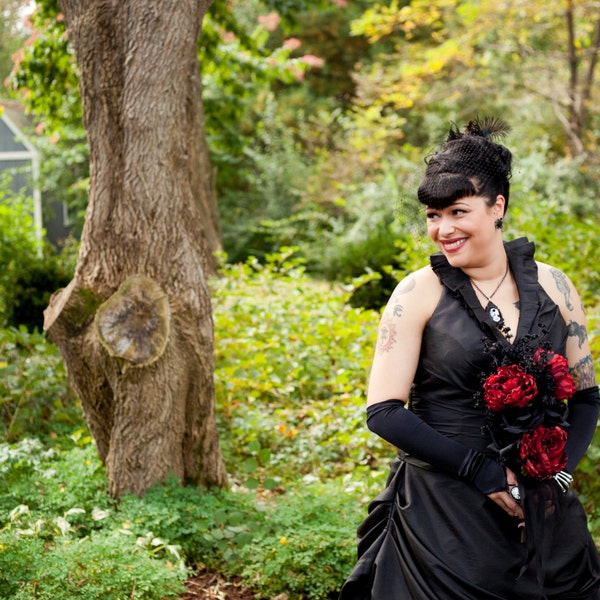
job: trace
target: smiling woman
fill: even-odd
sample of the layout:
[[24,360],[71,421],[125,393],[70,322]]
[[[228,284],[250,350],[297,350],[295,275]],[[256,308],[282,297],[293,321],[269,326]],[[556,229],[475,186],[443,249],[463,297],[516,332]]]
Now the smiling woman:
[[[534,260],[534,246],[524,238],[505,243],[502,237],[502,218],[508,206],[511,152],[493,140],[509,130],[502,121],[492,119],[471,122],[462,133],[453,125],[445,144],[428,159],[426,173],[417,195],[425,207],[429,235],[441,251],[431,257],[430,265],[409,275],[397,286],[383,313],[368,387],[367,422],[370,429],[398,448],[386,489],[370,504],[368,517],[359,528],[358,562],[342,589],[340,600],[452,600],[599,599],[600,561],[587,527],[582,505],[570,489],[573,472],[593,437],[600,403],[587,337],[574,334],[585,329],[585,317],[576,291],[564,273]],[[533,393],[531,402],[512,405],[493,419],[484,401],[483,380],[505,365],[532,370],[534,380],[545,381],[544,394]],[[553,360],[567,367],[574,388],[563,396],[555,377],[540,377]],[[507,394],[519,393],[520,378],[508,377],[503,388]],[[535,404],[539,397],[555,399]]]

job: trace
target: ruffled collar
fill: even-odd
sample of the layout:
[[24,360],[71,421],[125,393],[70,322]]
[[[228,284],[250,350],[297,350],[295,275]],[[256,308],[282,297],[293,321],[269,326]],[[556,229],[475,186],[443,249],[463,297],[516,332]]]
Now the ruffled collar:
[[[535,247],[534,243],[523,237],[504,243],[511,271],[515,280],[519,292],[520,312],[519,323],[516,335],[513,340],[521,337],[531,331],[539,308],[538,290],[538,275],[537,266],[534,259]],[[439,252],[430,257],[431,266],[443,285],[462,300],[468,310],[477,320],[483,329],[489,330],[492,335],[498,339],[506,340],[485,311],[477,297],[468,277],[461,269],[451,266],[443,254]]]

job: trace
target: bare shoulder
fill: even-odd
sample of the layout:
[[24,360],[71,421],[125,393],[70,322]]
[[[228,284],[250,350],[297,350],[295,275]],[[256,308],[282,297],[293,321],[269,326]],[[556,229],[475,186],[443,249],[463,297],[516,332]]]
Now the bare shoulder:
[[411,319],[425,320],[430,316],[438,302],[442,292],[442,284],[429,265],[409,274],[399,282],[391,296],[384,312],[385,317],[399,318],[409,313]]
[[577,312],[581,311],[581,303],[577,292],[573,284],[567,275],[559,269],[545,263],[537,262],[538,270],[538,278],[541,285],[548,294],[561,308],[561,310],[569,312]]

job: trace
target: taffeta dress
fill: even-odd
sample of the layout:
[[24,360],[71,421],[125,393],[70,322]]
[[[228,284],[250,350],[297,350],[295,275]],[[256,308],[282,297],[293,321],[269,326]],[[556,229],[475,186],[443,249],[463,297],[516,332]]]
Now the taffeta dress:
[[[552,517],[542,524],[536,547],[524,542],[517,522],[475,487],[401,451],[392,463],[386,488],[369,506],[368,516],[358,529],[358,561],[342,588],[339,600],[600,600],[600,563],[595,545],[589,533],[583,508],[573,491],[557,498]],[[408,407],[438,431],[464,445],[485,452],[489,442],[484,428],[485,409],[474,400],[481,387],[481,373],[489,368],[490,357],[483,350],[483,337],[504,341],[501,333],[481,306],[465,273],[449,264],[440,253],[431,256],[431,265],[444,287],[442,296],[424,331],[420,358]],[[558,308],[538,283],[533,244],[521,238],[504,244],[519,292],[521,313],[516,338],[542,330],[555,351],[564,354],[568,330]],[[540,529],[540,524],[526,523],[526,535]]]

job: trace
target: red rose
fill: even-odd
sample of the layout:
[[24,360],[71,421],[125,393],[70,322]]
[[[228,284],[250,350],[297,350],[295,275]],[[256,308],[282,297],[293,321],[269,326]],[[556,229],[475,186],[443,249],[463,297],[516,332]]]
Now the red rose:
[[528,405],[537,394],[537,385],[534,378],[517,365],[499,367],[496,373],[488,377],[484,384],[484,400],[489,410],[498,411],[511,407],[522,408]]
[[569,372],[568,362],[562,355],[555,354],[548,363],[551,372],[555,380],[556,386],[554,392],[555,397],[559,400],[565,400],[569,398],[575,393],[576,389],[575,384]]
[[541,350],[537,350],[534,355],[534,359],[540,362],[545,363],[553,377],[555,382],[554,395],[558,400],[566,400],[572,396],[576,390],[574,382],[569,372],[569,367],[567,359],[561,355],[551,352]]
[[567,461],[565,449],[567,434],[563,428],[557,426],[551,427],[538,426],[533,432],[524,434],[521,441],[520,450],[523,471],[531,477],[540,480],[547,479],[565,468]]

